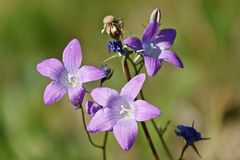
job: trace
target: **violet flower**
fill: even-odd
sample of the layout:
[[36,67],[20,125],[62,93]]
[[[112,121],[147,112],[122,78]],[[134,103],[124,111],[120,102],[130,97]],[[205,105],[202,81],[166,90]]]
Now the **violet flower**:
[[99,68],[92,66],[84,66],[80,67],[82,60],[82,54],[80,44],[77,39],[73,39],[66,47],[63,52],[63,65],[58,59],[52,58],[44,60],[37,65],[37,71],[44,76],[51,78],[53,81],[45,88],[43,99],[45,104],[48,105],[54,104],[56,102],[61,99],[66,92],[68,93],[70,101],[73,105],[77,107],[82,100],[85,94],[85,90],[83,84],[87,82],[92,81],[98,80],[106,76],[106,72]]
[[105,87],[95,88],[97,89],[92,90],[91,95],[96,102],[104,108],[96,112],[92,119],[89,123],[87,128],[89,132],[113,131],[116,138],[121,147],[126,151],[130,149],[134,143],[137,135],[138,130],[137,121],[145,121],[160,116],[161,112],[159,109],[146,101],[142,100],[134,100],[140,91],[145,80],[145,74],[139,74],[131,79],[126,85],[122,88],[120,93],[113,89]]
[[175,67],[183,68],[183,63],[174,51],[168,50],[172,45],[176,36],[176,31],[173,29],[163,29],[159,31],[159,24],[156,19],[153,19],[147,26],[144,32],[142,37],[142,41],[136,37],[129,37],[123,41],[124,44],[133,49],[142,53],[147,72],[150,77],[153,77],[158,71],[162,65],[163,60],[171,64],[177,66]]

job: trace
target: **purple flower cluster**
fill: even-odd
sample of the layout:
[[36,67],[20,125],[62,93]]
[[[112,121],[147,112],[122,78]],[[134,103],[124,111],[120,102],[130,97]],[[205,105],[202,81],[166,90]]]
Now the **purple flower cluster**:
[[[113,131],[113,133],[123,150],[128,151],[134,143],[137,136],[138,130],[137,122],[140,122],[156,118],[161,115],[161,111],[155,106],[144,100],[135,100],[140,91],[147,75],[136,71],[135,76],[124,85],[120,92],[110,88],[106,87],[101,87],[93,89],[90,93],[94,101],[87,101],[85,104],[86,111],[92,118],[86,128],[88,132],[94,132]],[[110,79],[114,71],[104,64],[101,68],[85,65],[81,67],[82,57],[81,47],[78,39],[72,39],[63,51],[62,59],[63,63],[57,59],[53,58],[44,60],[37,65],[37,71],[44,76],[51,78],[52,82],[47,86],[44,92],[43,100],[46,105],[50,105],[53,104],[61,99],[65,93],[68,93],[70,103],[77,108],[82,106],[83,99],[85,95],[86,91],[84,83],[92,81],[101,80],[100,86],[102,86],[103,82]],[[107,32],[112,38],[117,37],[107,43],[109,52],[121,53],[122,60],[129,60],[130,56],[129,55],[137,52],[142,55],[144,61],[141,65],[145,64],[148,75],[152,78],[162,66],[163,60],[179,68],[183,68],[183,63],[174,51],[169,50],[173,44],[176,36],[176,31],[173,29],[165,29],[159,30],[160,22],[160,15],[159,10],[154,10],[151,16],[150,21],[144,32],[141,40],[136,37],[129,37],[122,41],[121,40],[123,25],[122,20],[116,20],[111,16],[107,16],[107,24],[104,25]],[[176,134],[184,137],[186,141],[190,144],[197,140],[201,139],[201,135],[194,129],[183,126],[177,126],[180,131],[176,131]],[[119,29],[117,31],[114,27]],[[134,64],[134,61],[130,61]]]

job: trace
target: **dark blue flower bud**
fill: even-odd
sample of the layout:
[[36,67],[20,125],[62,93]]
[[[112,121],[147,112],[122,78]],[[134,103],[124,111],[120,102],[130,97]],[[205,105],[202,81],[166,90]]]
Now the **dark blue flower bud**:
[[198,132],[197,132],[195,128],[187,126],[182,125],[178,125],[177,127],[178,131],[177,129],[175,132],[177,136],[181,136],[185,139],[187,144],[192,144],[196,141],[198,141],[202,139],[201,134]]
[[123,47],[121,42],[117,40],[111,40],[107,42],[109,52],[111,53],[112,52],[118,52],[123,53]]

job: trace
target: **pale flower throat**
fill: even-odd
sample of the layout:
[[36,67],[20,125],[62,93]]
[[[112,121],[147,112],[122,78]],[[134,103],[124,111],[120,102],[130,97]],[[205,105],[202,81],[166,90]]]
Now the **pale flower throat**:
[[75,75],[71,73],[68,73],[68,74],[67,78],[69,86],[73,88],[77,87],[79,84],[80,83],[78,75]]
[[120,114],[124,116],[124,117],[128,117],[129,118],[133,117],[134,113],[134,110],[130,107],[122,105],[121,104],[121,109]]

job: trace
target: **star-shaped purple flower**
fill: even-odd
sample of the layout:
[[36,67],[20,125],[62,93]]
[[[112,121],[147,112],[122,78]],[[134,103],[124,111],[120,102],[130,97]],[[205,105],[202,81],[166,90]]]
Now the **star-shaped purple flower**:
[[159,31],[159,24],[154,18],[147,26],[144,32],[142,37],[142,41],[136,37],[129,37],[123,41],[124,44],[133,49],[137,51],[141,51],[142,54],[144,58],[144,61],[148,75],[152,77],[156,74],[162,65],[163,60],[171,64],[177,66],[175,67],[183,68],[183,63],[174,51],[168,50],[172,45],[176,36],[176,31],[173,29],[163,29]]
[[121,90],[120,95],[116,90],[109,88],[105,87],[97,88],[91,91],[91,95],[96,102],[104,108],[96,112],[92,119],[88,125],[88,131],[90,132],[113,131],[116,138],[121,147],[126,151],[130,149],[135,141],[137,134],[138,130],[137,121],[145,121],[160,116],[161,112],[158,108],[147,102],[143,100],[134,100],[140,91],[145,80],[145,74],[139,74],[130,80]]
[[48,105],[54,104],[56,102],[61,99],[66,92],[68,93],[70,101],[74,106],[78,106],[80,102],[82,102],[83,98],[85,94],[85,90],[82,84],[91,81],[98,80],[106,76],[106,72],[99,68],[92,66],[84,66],[80,67],[82,60],[82,54],[80,44],[77,39],[73,39],[66,47],[63,52],[63,65],[58,59],[52,58],[44,60],[38,64],[36,68],[39,73],[52,79],[53,81],[46,87],[43,98],[45,104]]

